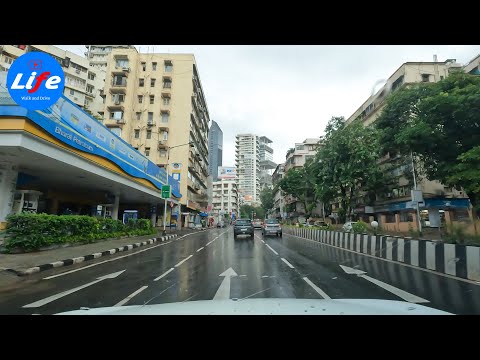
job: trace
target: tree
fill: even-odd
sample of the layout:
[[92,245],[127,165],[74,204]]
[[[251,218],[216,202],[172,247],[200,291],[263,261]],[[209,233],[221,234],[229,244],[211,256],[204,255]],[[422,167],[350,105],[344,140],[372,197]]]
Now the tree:
[[425,174],[430,180],[437,180],[448,186],[463,187],[468,195],[473,206],[478,209],[480,194],[478,187],[473,185],[480,183],[480,174],[467,166],[478,166],[478,150],[480,135],[480,77],[459,72],[450,75],[445,79],[436,83],[417,84],[401,90],[391,96],[387,101],[386,107],[376,122],[376,126],[381,132],[380,142],[383,152],[399,152],[405,154],[414,153],[419,159]]
[[316,180],[314,172],[314,167],[312,167],[312,160],[310,160],[301,168],[293,168],[288,171],[283,178],[279,181],[278,185],[285,193],[294,197],[304,205],[306,218],[311,217],[312,211],[316,207],[318,199],[317,193],[315,192]]
[[265,212],[262,207],[256,207],[249,205],[242,205],[240,208],[240,217],[242,218],[246,218],[250,219],[252,218],[252,214],[255,214],[254,218],[256,218],[263,219],[265,216]]
[[354,200],[365,195],[374,199],[375,195],[386,181],[385,171],[378,166],[378,161],[380,157],[377,131],[371,127],[365,127],[360,123],[353,123],[346,126],[344,117],[332,117],[325,130],[324,146],[318,150],[313,165],[316,169],[312,172],[316,174],[316,192],[319,198],[325,203],[330,203],[337,199],[340,200],[341,207],[338,213],[341,222],[351,217],[355,205]]
[[262,205],[262,207],[266,214],[267,212],[273,208],[274,204],[274,194],[272,189],[268,187],[265,187],[260,194],[260,198]]
[[289,155],[295,151],[295,148],[291,148],[287,151],[286,156],[287,159]]

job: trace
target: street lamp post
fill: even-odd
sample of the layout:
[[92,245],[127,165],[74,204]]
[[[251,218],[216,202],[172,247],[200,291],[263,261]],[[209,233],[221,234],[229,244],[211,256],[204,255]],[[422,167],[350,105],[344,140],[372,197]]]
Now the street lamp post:
[[[187,142],[189,143],[174,146],[172,147],[168,147],[167,156],[166,171],[167,175],[166,180],[166,185],[169,185],[169,172],[168,168],[169,166],[170,150],[174,148],[189,145],[190,147],[194,147],[194,144],[191,142]],[[162,235],[165,236],[166,234],[166,223],[167,203],[167,199],[164,199],[164,206],[163,225],[163,230]]]

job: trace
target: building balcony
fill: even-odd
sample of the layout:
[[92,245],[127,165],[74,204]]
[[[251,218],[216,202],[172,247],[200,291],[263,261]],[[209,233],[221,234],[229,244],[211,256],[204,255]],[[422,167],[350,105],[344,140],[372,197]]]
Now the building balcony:
[[120,111],[124,112],[124,106],[120,103],[116,104],[111,104],[107,105],[107,109],[110,111]]
[[112,81],[111,83],[111,87],[114,88],[125,88],[127,85],[127,80],[125,79],[121,81]]
[[130,68],[128,67],[123,67],[115,66],[115,68],[111,70],[112,75],[118,75],[128,77],[128,75],[130,72]]
[[168,148],[167,141],[165,140],[159,140],[158,143],[157,147],[159,151],[160,150],[162,149],[166,149]]

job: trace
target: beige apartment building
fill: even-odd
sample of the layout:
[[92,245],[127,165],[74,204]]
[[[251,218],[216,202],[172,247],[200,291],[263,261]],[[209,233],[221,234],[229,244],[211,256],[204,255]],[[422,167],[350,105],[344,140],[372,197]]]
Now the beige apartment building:
[[[447,77],[451,72],[461,70],[462,66],[453,59],[449,59],[443,62],[408,62],[401,65],[387,80],[384,86],[371,96],[346,120],[347,125],[360,120],[365,126],[371,126],[380,115],[386,104],[385,100],[389,94],[410,84],[425,82],[437,82]],[[412,166],[403,164],[391,170],[392,174],[397,177],[399,183],[384,194],[377,194],[377,199],[374,206],[367,206],[360,197],[354,211],[358,218],[368,221],[377,219],[382,227],[388,230],[401,231],[407,231],[411,229],[418,229],[417,210],[411,200],[411,192],[413,185],[409,183],[404,174],[412,171]],[[433,227],[439,227],[443,217],[447,221],[462,221],[471,217],[468,199],[463,191],[458,191],[452,188],[448,188],[439,182],[424,179],[417,184],[417,189],[422,191],[424,202],[420,208],[420,215],[424,226]],[[388,155],[381,159],[380,166],[387,164],[395,164],[401,155],[392,156]],[[338,210],[338,204],[333,204],[333,211]]]
[[103,109],[103,100],[101,96],[101,91],[104,85],[105,74],[104,70],[92,68],[87,59],[72,52],[63,50],[53,45],[0,45],[0,71],[4,71],[8,70],[15,59],[27,52],[43,52],[48,54],[55,58],[61,65],[64,71],[65,81],[64,95],[78,106],[88,111],[93,115],[98,118],[100,113]]
[[[106,69],[107,75],[103,95],[105,99],[105,125],[145,155],[158,166],[166,168],[173,177],[180,182],[180,190],[182,198],[173,201],[182,205],[182,215],[186,216],[189,211],[205,212],[208,204],[207,186],[209,114],[194,55],[190,54],[143,54],[132,48],[115,48],[110,52]],[[188,223],[193,221],[182,217],[182,224]]]
[[[314,158],[318,149],[321,144],[321,138],[307,138],[301,143],[295,143],[295,147],[290,151],[287,152],[286,161],[284,165],[284,169],[285,175],[291,169],[296,169],[304,167],[307,161]],[[302,223],[306,221],[304,204],[300,202],[294,197],[290,195],[285,195],[283,205],[288,218],[298,221]],[[321,203],[318,203],[316,208],[312,212],[312,217],[315,218],[323,216],[323,208]]]
[[227,214],[230,220],[232,213],[238,216],[239,212],[238,194],[237,185],[235,179],[223,179],[213,182],[212,201],[213,209],[211,215],[216,216],[217,220]]

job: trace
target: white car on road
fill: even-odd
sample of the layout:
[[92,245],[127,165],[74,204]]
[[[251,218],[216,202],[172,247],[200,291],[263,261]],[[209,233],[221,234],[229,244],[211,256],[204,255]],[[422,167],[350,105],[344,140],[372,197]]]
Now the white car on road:
[[343,231],[347,232],[351,232],[353,229],[353,225],[357,223],[355,222],[348,221],[350,222],[346,222],[342,227]]

